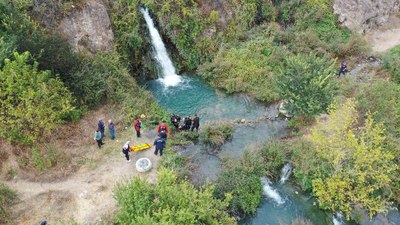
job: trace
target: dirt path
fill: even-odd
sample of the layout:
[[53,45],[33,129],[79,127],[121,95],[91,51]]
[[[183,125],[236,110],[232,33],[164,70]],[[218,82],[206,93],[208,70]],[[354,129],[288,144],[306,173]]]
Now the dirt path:
[[[153,183],[156,179],[156,173],[159,163],[160,158],[153,154],[153,148],[144,151],[131,154],[132,161],[128,162],[122,154],[120,149],[125,141],[120,141],[112,143],[110,141],[104,146],[111,148],[115,148],[101,160],[97,161],[98,165],[94,169],[89,166],[84,166],[73,175],[64,181],[56,182],[33,182],[17,179],[13,181],[6,182],[11,188],[17,191],[20,200],[13,208],[16,224],[39,224],[41,220],[45,219],[51,224],[69,224],[76,222],[79,224],[101,224],[104,216],[112,214],[116,209],[116,202],[113,196],[113,190],[116,184],[130,179],[135,176],[139,176],[144,178]],[[142,157],[147,157],[153,162],[153,169],[146,173],[138,173],[135,168],[135,161]],[[145,132],[141,139],[133,138],[132,132],[125,132],[125,137],[131,139],[135,144],[152,143],[156,134],[154,130]],[[88,146],[89,150],[97,154],[99,150],[94,145]]]
[[371,44],[372,48],[373,51],[377,53],[382,52],[384,52],[391,48],[395,47],[395,46],[400,44],[400,18],[395,16],[393,16],[388,23],[376,30],[374,30],[368,33],[367,36]]

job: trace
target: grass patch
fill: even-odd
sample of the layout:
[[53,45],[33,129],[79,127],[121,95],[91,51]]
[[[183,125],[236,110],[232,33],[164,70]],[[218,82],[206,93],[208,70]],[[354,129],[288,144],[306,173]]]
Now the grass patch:
[[214,147],[218,147],[224,144],[226,141],[231,139],[233,134],[234,128],[233,124],[228,122],[214,122],[216,123],[211,123],[205,124],[204,128],[200,131],[200,133],[201,141],[206,144],[210,145]]
[[0,184],[0,223],[3,224],[11,224],[11,222],[12,222],[10,218],[11,212],[11,206],[16,200],[17,199],[17,195],[15,191],[11,190],[8,186],[4,184]]

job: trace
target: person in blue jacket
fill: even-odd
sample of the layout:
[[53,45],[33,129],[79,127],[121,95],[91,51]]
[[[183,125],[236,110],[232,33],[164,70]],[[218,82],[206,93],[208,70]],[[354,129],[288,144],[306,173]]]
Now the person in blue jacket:
[[159,138],[156,138],[154,142],[155,150],[154,154],[157,155],[159,150],[160,153],[160,156],[162,156],[163,152],[164,147],[165,149],[166,143],[166,139],[161,137],[157,137]]

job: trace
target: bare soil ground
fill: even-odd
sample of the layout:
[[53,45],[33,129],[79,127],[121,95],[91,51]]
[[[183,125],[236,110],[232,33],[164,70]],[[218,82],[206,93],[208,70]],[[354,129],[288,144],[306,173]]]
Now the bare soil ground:
[[[60,132],[68,134],[69,138],[56,137],[53,144],[60,148],[64,147],[63,151],[74,155],[70,164],[74,164],[76,169],[66,172],[60,167],[59,171],[51,170],[47,171],[52,175],[38,174],[36,180],[34,173],[19,171],[17,176],[7,181],[4,176],[1,181],[8,185],[18,193],[19,200],[12,210],[15,224],[40,224],[40,220],[47,220],[49,224],[102,224],[116,213],[116,201],[113,196],[113,189],[117,183],[129,181],[133,177],[138,176],[146,179],[150,182],[155,182],[160,158],[154,155],[153,148],[139,152],[131,153],[131,162],[127,161],[121,152],[122,147],[126,141],[130,140],[132,145],[147,143],[152,144],[157,132],[153,129],[144,129],[141,138],[136,138],[132,127],[128,128],[123,127],[118,131],[122,124],[117,122],[117,137],[114,141],[107,139],[101,150],[97,146],[92,136],[99,117],[107,119],[112,117],[106,114],[105,107],[90,113],[77,124],[64,126],[64,130],[71,129],[75,132]],[[136,172],[135,163],[140,157],[147,157],[153,162],[153,169],[146,173]],[[16,164],[15,160],[11,153],[5,167]]]
[[372,47],[372,50],[377,53],[384,52],[391,48],[395,47],[395,46],[400,44],[400,17],[398,16],[392,16],[389,20],[389,22],[383,26],[378,29],[370,31],[367,35]]

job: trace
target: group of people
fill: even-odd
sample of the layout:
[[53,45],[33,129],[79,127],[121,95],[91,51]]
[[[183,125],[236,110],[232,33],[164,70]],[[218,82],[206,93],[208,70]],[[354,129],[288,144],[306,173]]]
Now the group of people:
[[[163,151],[166,145],[167,135],[169,132],[168,126],[166,125],[165,120],[157,127],[158,136],[155,140],[153,144],[155,146],[155,150],[154,154],[158,156],[158,152],[162,157]],[[126,158],[129,163],[130,161],[129,152],[131,147],[130,146],[130,141],[127,141],[122,148],[122,151]],[[142,126],[141,124],[142,124],[138,117],[133,122],[136,131],[136,135],[139,139],[140,137],[140,130]]]
[[[100,118],[98,122],[98,127],[94,134],[94,140],[96,140],[98,145],[98,148],[102,148],[100,147],[106,143],[104,143],[105,137],[105,125],[104,121]],[[111,140],[114,140],[116,136],[115,135],[115,126],[112,120],[110,119],[108,122],[108,128]]]
[[187,131],[189,130],[194,131],[195,128],[197,132],[198,131],[200,124],[200,118],[199,118],[196,113],[193,119],[190,115],[185,117],[182,124],[181,123],[181,117],[177,115],[173,114],[172,114],[171,118],[171,122],[177,130],[183,130]]
[[[192,116],[186,116],[181,125],[181,118],[177,115],[173,114],[171,117],[171,122],[177,130],[184,130],[188,131],[189,130],[194,131],[195,128],[197,132],[200,125],[200,119],[196,114],[192,120]],[[165,148],[168,134],[169,134],[169,129],[164,119],[161,124],[158,125],[157,130],[158,135],[153,144],[155,146],[155,150],[154,154],[162,156],[164,148]],[[104,145],[105,133],[105,125],[104,121],[100,118],[98,122],[98,127],[95,133],[94,138],[97,142],[99,148]],[[136,132],[136,136],[139,138],[141,137],[141,133],[142,123],[139,117],[135,117],[133,124]],[[129,156],[130,146],[130,141],[127,141],[122,148],[122,151],[126,158],[129,163],[131,161]],[[108,127],[110,135],[111,140],[115,140],[115,126],[112,120],[109,120]]]

